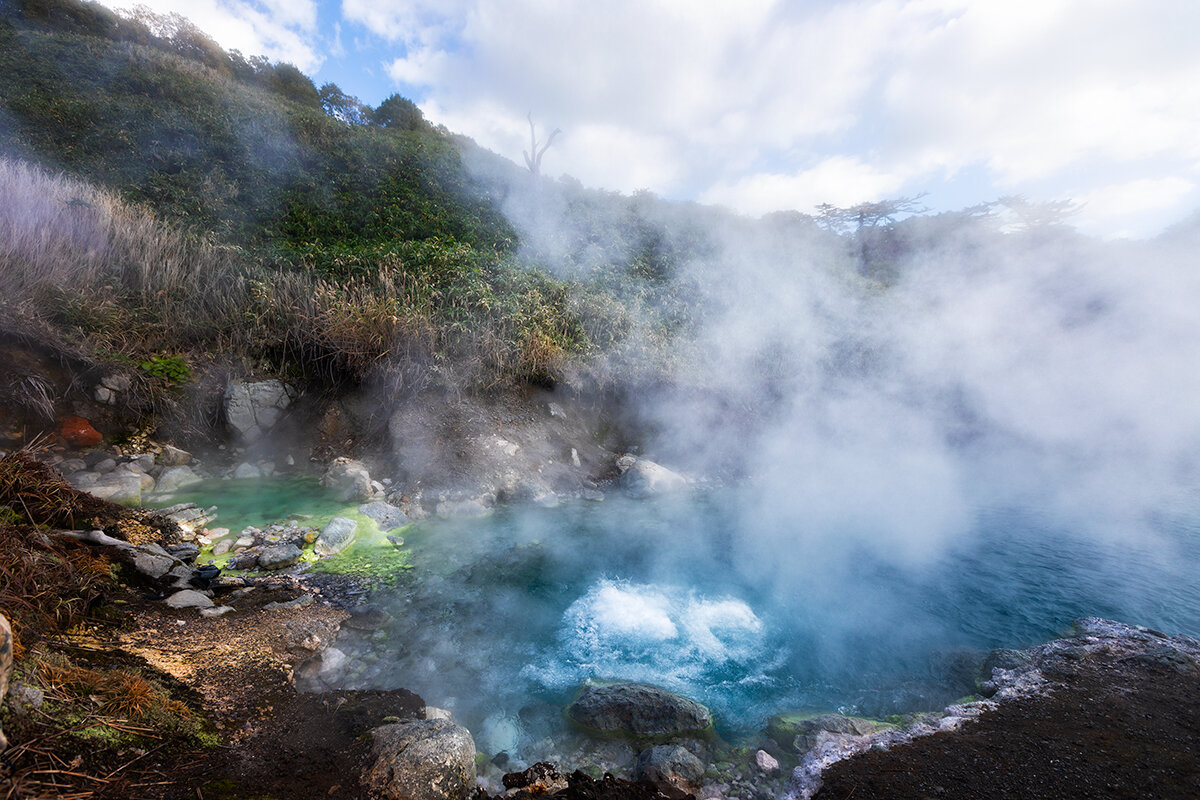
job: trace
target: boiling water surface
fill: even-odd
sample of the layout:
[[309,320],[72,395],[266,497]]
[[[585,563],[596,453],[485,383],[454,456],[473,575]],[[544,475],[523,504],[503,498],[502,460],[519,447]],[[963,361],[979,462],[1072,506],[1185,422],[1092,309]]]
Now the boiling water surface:
[[396,590],[373,598],[394,617],[386,630],[347,647],[355,665],[346,685],[351,688],[409,688],[452,712],[475,733],[480,750],[521,752],[523,746],[562,728],[562,712],[581,682],[590,679],[644,681],[664,686],[709,705],[723,734],[734,738],[757,731],[771,713],[794,709],[832,709],[873,716],[939,707],[974,690],[975,668],[987,648],[1028,646],[1063,633],[1077,616],[1098,615],[1178,633],[1200,634],[1200,532],[1194,522],[1162,519],[1145,546],[1108,544],[1047,526],[1030,513],[998,510],[981,514],[976,526],[940,552],[900,559],[853,544],[805,557],[800,521],[776,524],[776,529],[746,530],[733,493],[706,496],[582,503],[551,509],[508,510],[481,520],[424,522],[406,531],[415,567]]

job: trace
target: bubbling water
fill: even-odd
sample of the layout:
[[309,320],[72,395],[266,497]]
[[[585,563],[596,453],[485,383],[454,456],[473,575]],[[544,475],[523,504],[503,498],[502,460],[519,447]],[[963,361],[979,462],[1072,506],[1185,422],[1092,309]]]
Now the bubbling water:
[[550,689],[569,689],[594,676],[653,683],[692,694],[710,694],[710,687],[754,681],[772,666],[764,623],[746,602],[733,597],[710,597],[688,588],[601,579],[565,609],[554,646],[542,654],[538,661],[522,670],[522,675]]

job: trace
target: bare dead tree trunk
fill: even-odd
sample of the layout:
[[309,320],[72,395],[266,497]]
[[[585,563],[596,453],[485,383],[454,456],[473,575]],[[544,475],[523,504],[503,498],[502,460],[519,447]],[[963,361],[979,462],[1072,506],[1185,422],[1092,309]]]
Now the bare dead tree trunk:
[[556,128],[550,135],[546,142],[539,148],[535,132],[535,128],[531,111],[527,118],[529,122],[531,143],[530,151],[523,151],[524,158],[527,166],[533,176],[540,176],[540,166],[543,156],[554,140],[562,131]]

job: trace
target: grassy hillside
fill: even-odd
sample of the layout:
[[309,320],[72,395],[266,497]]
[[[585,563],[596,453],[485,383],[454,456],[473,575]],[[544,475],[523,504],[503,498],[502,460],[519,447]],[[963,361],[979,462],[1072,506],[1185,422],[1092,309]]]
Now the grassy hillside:
[[[418,118],[398,125],[348,124],[323,111],[317,89],[293,68],[225,54],[190,28],[164,39],[95,5],[61,0],[5,4],[0,22],[0,150],[9,155],[0,174],[6,197],[21,198],[0,211],[6,231],[3,259],[9,322],[47,321],[66,342],[94,349],[100,356],[142,359],[158,354],[218,351],[323,380],[362,380],[371,368],[398,353],[419,380],[475,385],[547,377],[590,349],[561,282],[514,260],[516,236],[483,187],[469,178],[453,138]],[[87,180],[83,183],[13,159],[26,159]]]
[[409,390],[437,384],[468,390],[530,382],[645,383],[680,374],[679,365],[699,356],[686,345],[706,317],[739,290],[742,241],[770,242],[755,259],[805,269],[800,253],[819,250],[845,268],[847,243],[806,216],[791,213],[753,223],[717,209],[665,202],[646,192],[628,196],[586,189],[573,180],[544,180],[423,119],[415,105],[396,95],[371,110],[330,84],[319,88],[292,66],[226,52],[179,18],[124,18],[82,0],[5,0],[0,14],[0,191],[21,201],[0,207],[3,326],[103,360],[243,361],[254,368],[330,385],[374,379]]

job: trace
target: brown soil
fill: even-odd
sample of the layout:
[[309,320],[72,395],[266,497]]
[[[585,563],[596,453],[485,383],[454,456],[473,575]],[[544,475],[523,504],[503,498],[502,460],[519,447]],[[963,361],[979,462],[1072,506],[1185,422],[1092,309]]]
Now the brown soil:
[[1069,798],[1200,799],[1200,674],[1166,665],[1127,660],[1083,665],[1048,696],[1025,698],[1006,703],[955,733],[941,733],[884,751],[872,751],[836,764],[825,772],[817,800],[924,800],[928,798],[960,798],[964,800],[1063,800]]
[[330,642],[346,612],[317,602],[306,607],[268,610],[261,608],[268,602],[286,601],[298,591],[260,591],[239,601],[237,612],[215,619],[201,619],[194,611],[174,612],[152,604],[134,610],[136,629],[122,636],[122,646],[185,683],[204,697],[204,711],[214,720],[226,745],[197,759],[181,759],[173,782],[154,795],[111,793],[105,797],[151,797],[226,800],[237,798],[355,798],[363,796],[358,780],[366,747],[361,736],[390,717],[410,719],[424,716],[424,700],[406,690],[366,692],[340,691],[321,694],[300,694],[292,684],[292,671],[319,647]]

